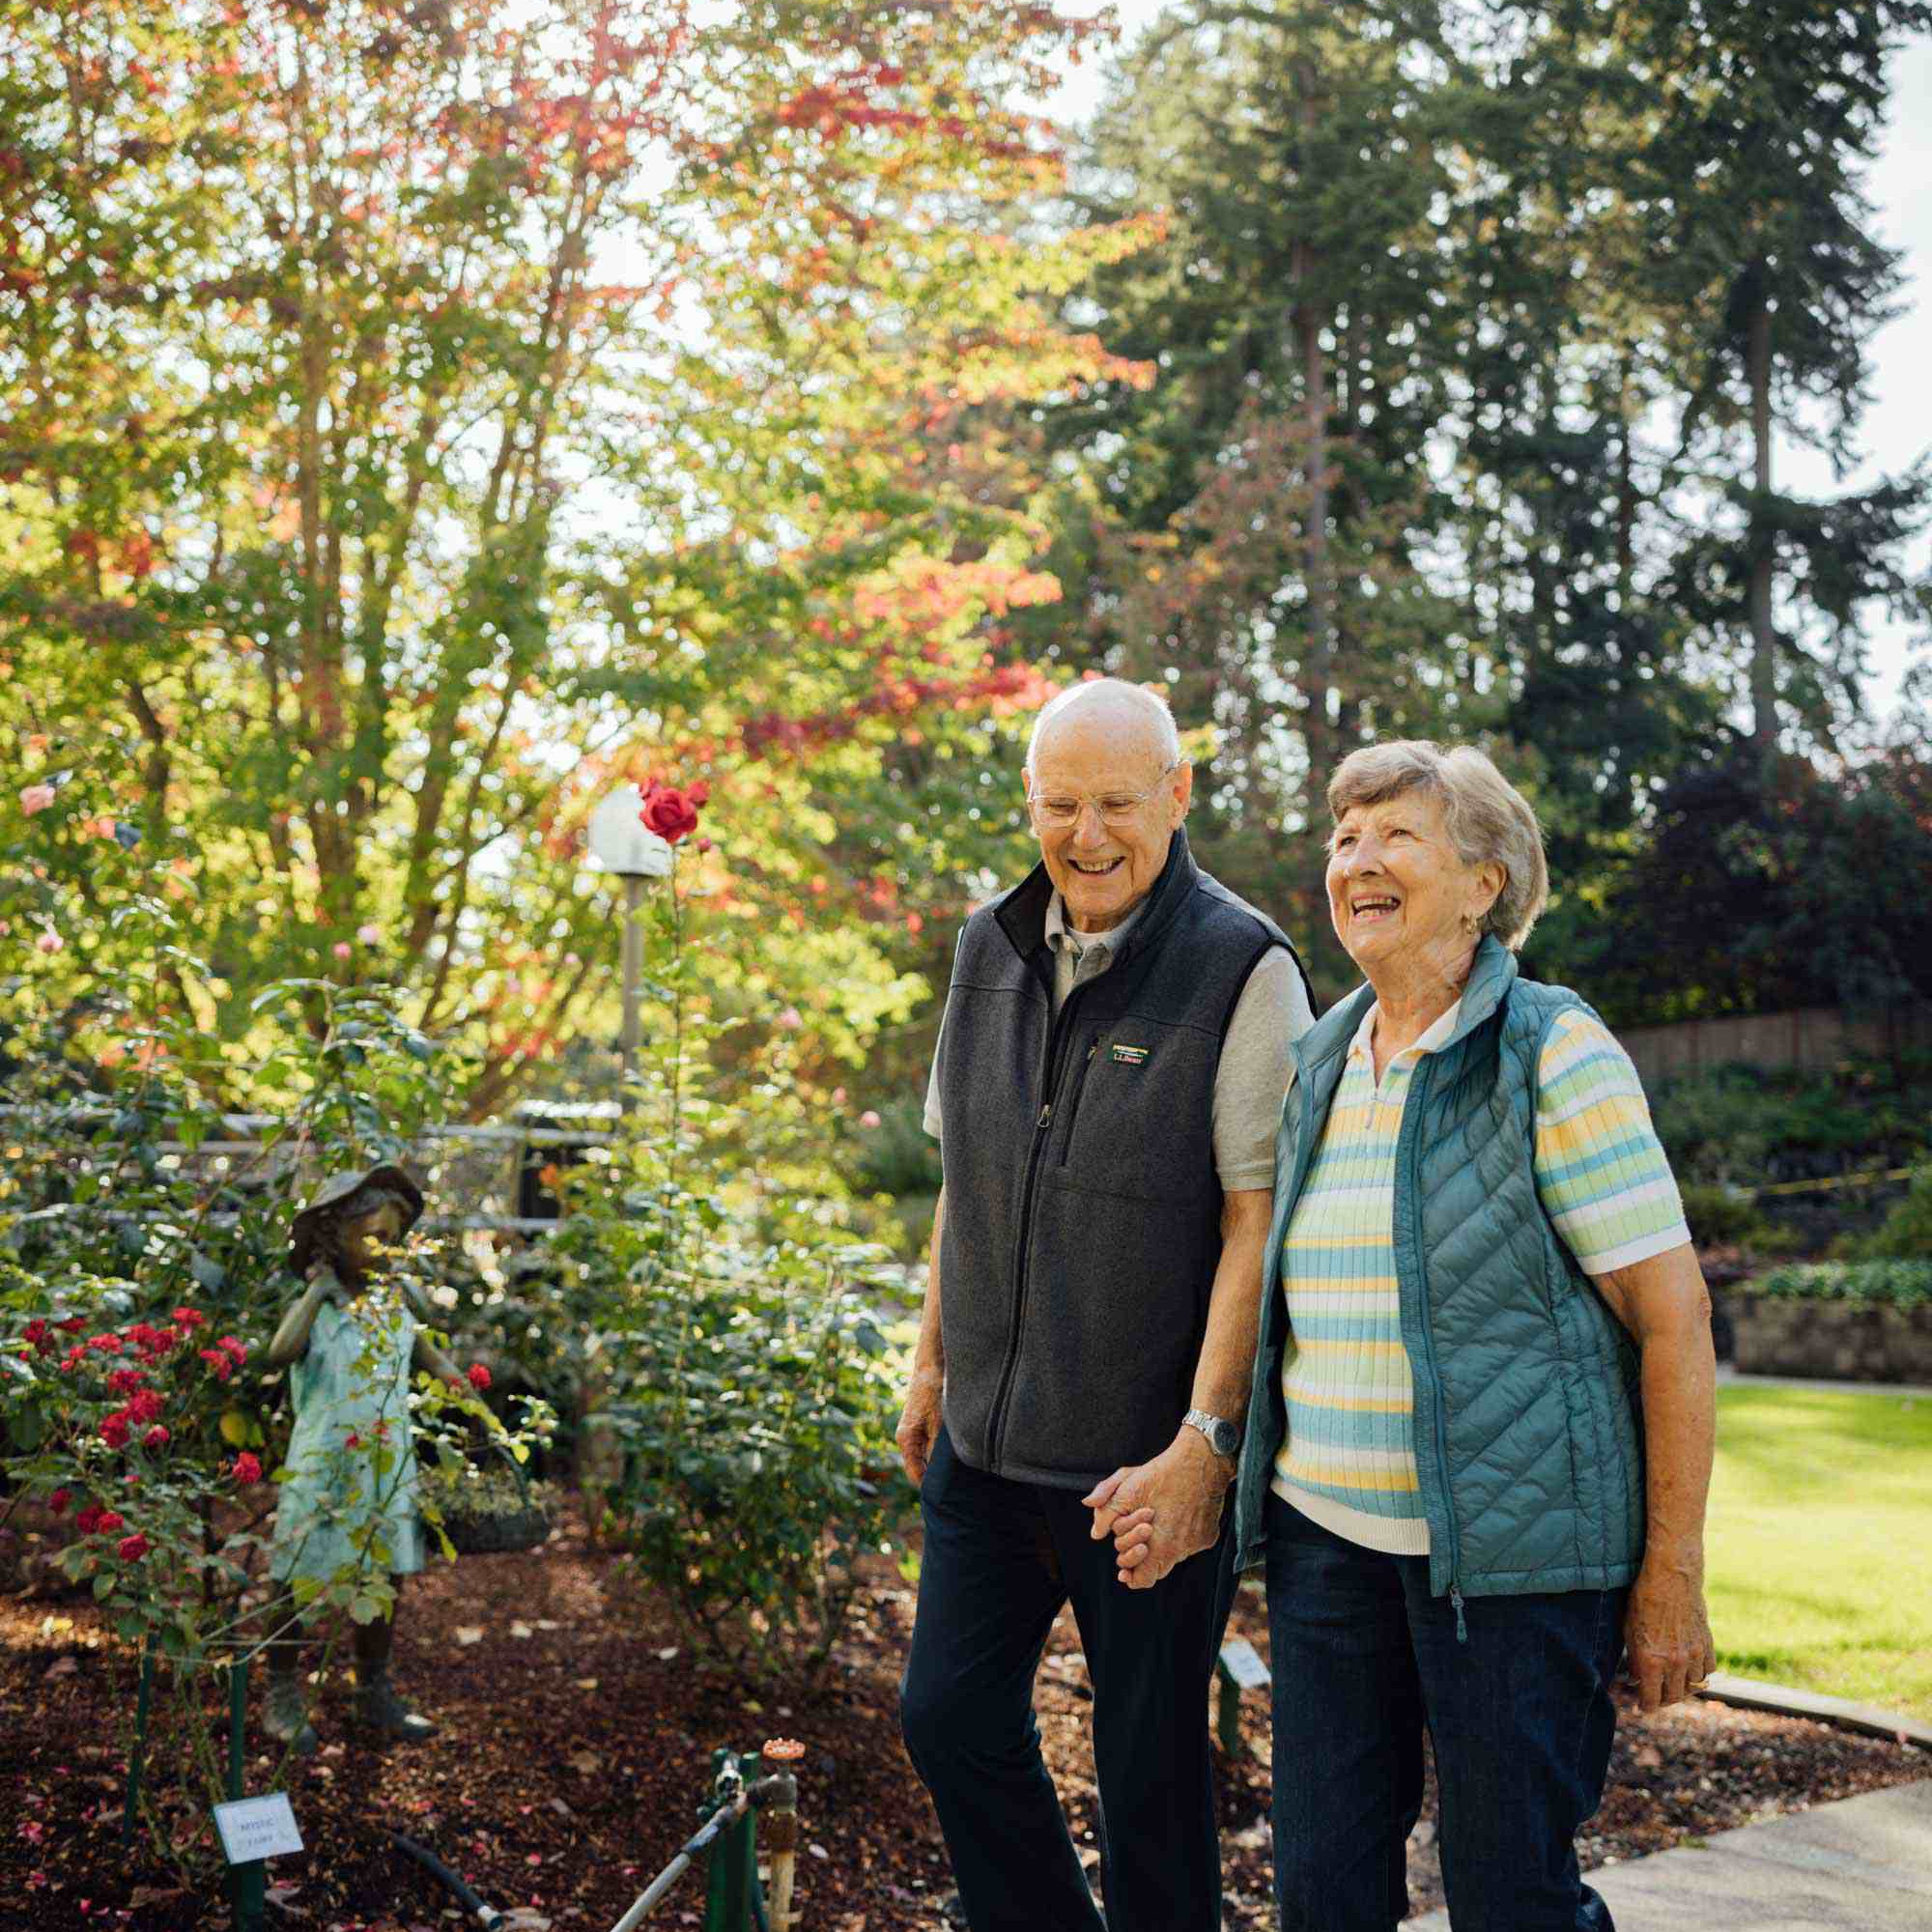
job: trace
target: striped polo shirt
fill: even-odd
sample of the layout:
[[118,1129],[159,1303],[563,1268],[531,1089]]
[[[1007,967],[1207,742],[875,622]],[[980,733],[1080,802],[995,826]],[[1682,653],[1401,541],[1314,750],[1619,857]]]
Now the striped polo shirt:
[[[1271,1485],[1276,1493],[1338,1535],[1387,1553],[1422,1555],[1430,1548],[1413,1447],[1411,1373],[1402,1338],[1392,1235],[1396,1151],[1412,1073],[1422,1055],[1446,1045],[1458,1027],[1460,1002],[1387,1065],[1378,1085],[1371,1043],[1378,1009],[1371,1006],[1355,1035],[1320,1145],[1284,1236],[1280,1271],[1289,1322],[1282,1375],[1288,1426]],[[1602,1275],[1689,1241],[1678,1191],[1631,1060],[1601,1021],[1573,1009],[1554,1019],[1539,1059],[1533,1168],[1539,1198],[1558,1233],[1585,1273]]]

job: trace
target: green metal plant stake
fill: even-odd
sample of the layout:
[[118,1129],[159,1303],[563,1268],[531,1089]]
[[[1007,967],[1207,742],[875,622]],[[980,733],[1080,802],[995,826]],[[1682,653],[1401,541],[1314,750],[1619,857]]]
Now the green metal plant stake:
[[124,1849],[131,1844],[140,1798],[156,1665],[152,1634],[144,1640],[138,1681],[136,1715],[128,1769],[122,1835]]
[[[264,1861],[255,1860],[230,1867],[230,1888],[235,1932],[262,1932],[265,1910],[266,1869]],[[237,1657],[230,1666],[230,1729],[228,1774],[228,1792],[231,1802],[242,1798],[248,1664],[245,1655]]]

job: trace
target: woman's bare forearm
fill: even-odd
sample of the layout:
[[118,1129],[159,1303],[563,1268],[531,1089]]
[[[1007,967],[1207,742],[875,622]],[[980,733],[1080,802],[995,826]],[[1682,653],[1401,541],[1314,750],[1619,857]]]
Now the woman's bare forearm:
[[1687,1244],[1597,1280],[1608,1303],[1637,1342],[1641,1365],[1641,1402],[1645,1440],[1647,1528],[1645,1560],[1701,1578],[1704,1524],[1715,1445],[1715,1364],[1708,1292],[1692,1249]]

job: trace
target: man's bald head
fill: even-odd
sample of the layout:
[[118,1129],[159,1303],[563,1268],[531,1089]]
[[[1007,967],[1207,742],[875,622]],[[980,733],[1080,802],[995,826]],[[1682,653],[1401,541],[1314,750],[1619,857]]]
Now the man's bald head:
[[1145,745],[1158,771],[1180,763],[1181,752],[1177,724],[1165,700],[1144,687],[1119,678],[1107,677],[1078,682],[1062,691],[1041,709],[1032,730],[1024,769],[1035,774],[1042,748],[1056,731],[1073,724],[1118,737],[1123,751]]
[[1044,866],[1076,930],[1097,932],[1116,926],[1151,890],[1169,858],[1173,834],[1185,817],[1193,781],[1171,713],[1159,696],[1121,679],[1094,679],[1072,686],[1042,709],[1035,726],[1023,779]]

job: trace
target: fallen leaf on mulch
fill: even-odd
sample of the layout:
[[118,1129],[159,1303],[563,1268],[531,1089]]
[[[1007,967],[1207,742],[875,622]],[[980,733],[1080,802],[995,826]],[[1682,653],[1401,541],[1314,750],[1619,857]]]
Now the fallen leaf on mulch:
[[49,1682],[78,1673],[78,1662],[72,1656],[63,1656],[55,1661],[44,1673],[43,1681]]
[[460,1646],[468,1647],[479,1644],[483,1641],[485,1634],[483,1628],[476,1626],[458,1626],[453,1633],[454,1641]]

